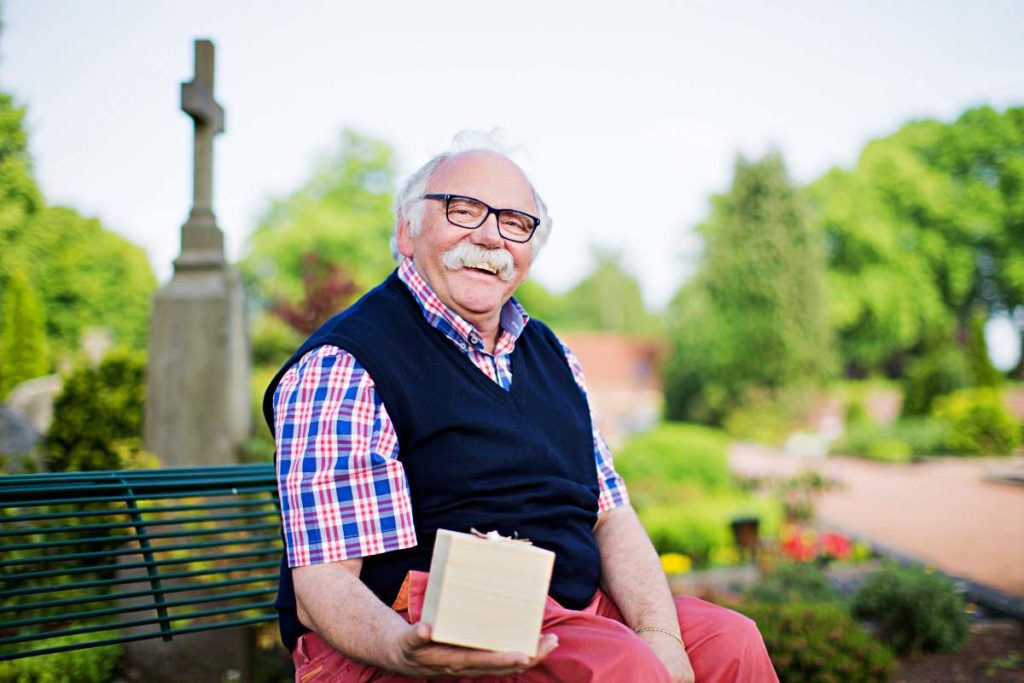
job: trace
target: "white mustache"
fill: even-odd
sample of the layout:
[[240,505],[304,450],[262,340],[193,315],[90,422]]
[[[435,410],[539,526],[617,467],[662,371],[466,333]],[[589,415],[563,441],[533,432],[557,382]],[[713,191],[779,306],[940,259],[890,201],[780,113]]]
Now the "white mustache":
[[490,249],[484,248],[469,242],[463,241],[443,254],[443,264],[450,270],[456,270],[466,267],[478,267],[484,265],[491,267],[502,281],[507,282],[511,281],[516,275],[516,270],[513,257],[508,251],[502,248]]

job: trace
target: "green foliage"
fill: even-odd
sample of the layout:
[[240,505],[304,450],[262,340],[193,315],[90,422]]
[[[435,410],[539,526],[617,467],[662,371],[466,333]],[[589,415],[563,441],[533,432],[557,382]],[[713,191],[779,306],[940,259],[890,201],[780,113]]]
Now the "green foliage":
[[42,206],[42,198],[32,174],[31,163],[28,151],[28,137],[24,129],[24,109],[15,105],[12,97],[0,91],[0,255],[8,250],[16,233],[29,217]]
[[672,487],[680,485],[692,485],[704,490],[718,491],[727,489],[731,482],[727,457],[728,437],[718,430],[695,425],[672,423],[664,423],[649,431],[632,437],[620,450],[615,459],[617,471],[631,484]]
[[868,143],[854,170],[831,170],[808,188],[815,221],[827,235],[831,322],[838,332],[840,353],[849,373],[899,372],[898,359],[953,339],[959,327],[969,320],[976,306],[985,311],[1010,310],[1024,302],[1024,169],[1024,107],[1011,107],[1001,114],[987,106],[969,110],[952,123],[925,120],[909,123],[891,136]]
[[745,592],[746,597],[759,602],[772,604],[807,603],[828,603],[838,601],[839,596],[826,575],[818,566],[812,563],[803,563],[785,562],[775,566],[770,573],[764,575]]
[[967,454],[998,455],[1010,454],[1020,443],[1020,426],[1006,411],[1001,392],[991,388],[979,388],[958,391],[938,399],[935,404],[934,416],[949,423],[949,447],[954,452]]
[[99,325],[111,328],[119,345],[143,350],[147,338],[150,298],[156,289],[157,283],[144,251],[122,237],[104,229],[98,220],[85,218],[70,208],[50,207],[36,213],[10,252],[0,258],[0,274],[17,262],[25,265],[38,289],[46,310],[49,340],[56,350],[71,352],[77,349],[79,337],[84,328]]
[[69,352],[77,350],[79,335],[84,327],[102,325],[112,329],[119,343],[134,348],[144,348],[148,327],[149,300],[156,287],[156,281],[144,252],[123,238],[102,228],[98,221],[84,218],[71,208],[46,207],[32,177],[23,122],[24,111],[14,106],[9,95],[0,93],[0,291],[6,289],[15,270],[23,269],[35,288],[45,312],[48,342],[54,352]]
[[106,470],[130,467],[132,457],[137,456],[141,437],[145,387],[145,358],[141,352],[122,350],[109,353],[97,367],[81,365],[65,378],[63,389],[54,404],[54,419],[44,441],[48,465],[51,471]]
[[971,385],[971,374],[966,357],[958,347],[949,344],[936,348],[916,359],[909,365],[904,382],[904,400],[902,411],[904,416],[921,416],[929,414],[936,398]]
[[776,500],[743,491],[732,481],[727,462],[728,437],[720,431],[696,425],[666,423],[631,439],[616,455],[616,468],[626,481],[632,502],[659,553],[676,552],[686,554],[698,564],[706,564],[716,552],[734,546],[729,522],[740,516],[754,516],[760,519],[762,533],[774,533],[781,521],[781,508]]
[[855,425],[849,429],[843,439],[835,444],[832,449],[833,453],[862,456],[877,460],[889,462],[907,462],[914,456],[942,455],[950,452],[950,427],[947,421],[932,417],[902,418],[891,425],[885,426],[870,424]]
[[839,605],[800,603],[779,604],[750,602],[735,608],[753,619],[758,625],[779,678],[787,683],[885,683],[895,667],[892,653],[863,630]]
[[865,578],[853,599],[852,610],[855,617],[874,621],[881,631],[882,637],[900,653],[937,651],[950,652],[960,649],[966,641],[969,622],[963,599],[951,581],[939,573],[915,567],[906,567],[891,564]]
[[16,270],[10,279],[8,288],[3,297],[2,326],[0,330],[0,401],[20,382],[46,374],[50,367],[48,347],[46,337],[44,313],[30,283],[22,270]]
[[985,315],[976,313],[970,318],[969,329],[969,337],[967,347],[967,358],[973,385],[995,387],[1001,385],[1003,381],[1003,375],[991,364],[984,335]]
[[296,331],[277,316],[266,313],[257,313],[251,325],[250,340],[251,361],[253,366],[272,366],[276,369],[283,365],[300,346],[303,339]]
[[781,157],[773,153],[759,161],[737,160],[730,193],[715,197],[710,218],[699,228],[706,241],[705,255],[696,276],[678,292],[669,309],[671,356],[665,371],[666,413],[669,417],[718,424],[741,402],[751,386],[770,392],[821,380],[830,374],[832,365],[831,344],[824,297],[824,260],[819,237],[807,224],[803,203],[788,179]]
[[598,331],[617,332],[640,336],[657,336],[662,332],[663,322],[660,317],[650,313],[644,305],[638,280],[623,266],[621,253],[594,247],[592,251],[593,266],[590,272],[563,296],[552,293],[533,280],[527,280],[517,290],[515,296],[531,316],[539,319],[560,331]]
[[[697,566],[706,566],[720,550],[734,548],[735,542],[729,524],[738,517],[757,517],[760,521],[759,532],[766,537],[776,534],[781,524],[782,512],[778,501],[769,497],[737,492],[703,492],[695,488],[678,487],[675,492],[675,500],[671,502],[650,503],[642,496],[640,504],[634,499],[640,519],[659,553],[677,552],[689,556]],[[631,486],[630,491],[632,497],[634,490]]]
[[245,255],[238,267],[251,293],[264,302],[283,300],[297,304],[303,296],[303,265],[306,254],[318,254],[324,261],[342,266],[362,293],[378,284],[394,266],[390,255],[389,242],[394,224],[392,208],[395,179],[393,152],[388,144],[346,129],[335,152],[317,165],[308,183],[288,197],[274,201],[249,239]]
[[[108,645],[52,654],[0,662],[0,683],[64,683],[71,681],[78,683],[108,683],[111,679],[122,655],[122,645]],[[85,636],[73,636],[50,640],[46,643],[53,646],[67,644],[89,639],[89,634]]]
[[729,411],[723,420],[723,427],[732,437],[766,444],[783,445],[790,434],[802,428],[811,405],[814,393],[806,387],[788,387],[770,392],[751,386],[744,393],[737,406]]

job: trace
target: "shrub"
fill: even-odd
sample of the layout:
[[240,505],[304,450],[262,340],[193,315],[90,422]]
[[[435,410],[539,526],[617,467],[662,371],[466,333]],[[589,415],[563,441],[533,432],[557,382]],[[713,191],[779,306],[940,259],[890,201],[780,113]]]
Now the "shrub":
[[731,479],[727,456],[728,438],[722,431],[696,425],[676,423],[665,423],[653,429],[630,439],[619,452],[615,459],[617,470],[630,484],[634,482],[652,484],[664,489],[689,484],[705,490],[723,490],[729,486]]
[[1020,426],[1007,414],[1000,391],[988,388],[979,388],[959,391],[936,401],[934,414],[938,418],[947,421],[950,427],[949,436],[949,447],[955,452],[969,454],[1010,454],[1020,442]]
[[904,416],[917,416],[929,414],[936,398],[971,385],[971,375],[967,360],[960,348],[948,346],[933,351],[911,362],[907,370],[904,386],[904,401],[902,411]]
[[709,494],[690,489],[680,492],[677,502],[638,506],[638,514],[659,553],[681,553],[691,557],[697,566],[706,566],[713,556],[723,560],[722,549],[734,547],[734,540],[730,526],[732,520],[740,516],[754,516],[759,518],[761,536],[775,535],[781,523],[781,508],[777,500],[735,492]]
[[97,367],[81,365],[65,378],[63,389],[54,402],[54,419],[45,439],[48,467],[54,471],[68,471],[118,469],[126,466],[125,457],[134,458],[141,438],[145,387],[145,356],[138,352],[122,350],[109,353]]
[[817,603],[801,603],[777,604],[752,602],[739,605],[736,609],[753,619],[759,627],[779,678],[787,683],[880,683],[888,680],[894,666],[894,656],[885,646],[871,637],[841,606]]
[[811,603],[826,603],[838,601],[838,595],[823,571],[814,564],[786,562],[776,565],[770,572],[763,574],[759,581],[746,591],[747,596],[756,601],[773,604],[784,604],[800,602]]
[[865,454],[868,458],[884,462],[896,462],[900,463],[907,462],[911,459],[911,448],[904,440],[894,437],[883,435],[875,439],[869,444]]
[[250,345],[252,365],[256,367],[265,365],[273,366],[275,370],[285,363],[304,341],[302,337],[278,317],[265,313],[257,316],[252,324]]
[[910,417],[901,419],[889,426],[862,425],[851,428],[842,440],[836,443],[830,450],[834,453],[857,455],[887,462],[907,462],[913,456],[936,455],[950,452],[949,438],[950,428],[946,420],[935,417]]
[[932,417],[908,417],[897,421],[891,428],[890,433],[895,437],[905,442],[914,456],[933,455],[943,454],[949,452],[949,426],[946,421]]
[[18,268],[9,279],[6,293],[3,294],[0,324],[0,399],[4,398],[18,383],[47,374],[50,367],[44,311],[28,277]]
[[868,576],[861,585],[853,599],[852,610],[854,616],[876,622],[882,635],[899,653],[932,651],[951,652],[960,649],[966,641],[968,629],[968,619],[962,597],[951,581],[939,573],[915,567],[906,567],[891,564]]
[[[0,662],[0,683],[64,683],[71,680],[77,683],[106,683],[111,680],[114,671],[120,660],[122,649],[120,645],[107,645],[59,653]],[[75,642],[80,636],[50,640],[46,644],[55,646]]]

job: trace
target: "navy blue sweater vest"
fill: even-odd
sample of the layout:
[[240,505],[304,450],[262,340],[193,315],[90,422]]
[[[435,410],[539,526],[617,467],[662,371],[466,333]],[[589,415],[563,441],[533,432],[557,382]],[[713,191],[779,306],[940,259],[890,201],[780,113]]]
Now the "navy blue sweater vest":
[[[386,604],[392,604],[409,569],[428,571],[437,529],[497,531],[506,536],[516,535],[557,553],[550,594],[565,607],[579,609],[590,601],[598,585],[601,563],[592,530],[598,514],[598,486],[588,405],[574,380],[559,341],[547,327],[532,319],[524,329],[510,358],[514,380],[508,392],[487,377],[439,331],[428,324],[408,288],[393,273],[387,280],[315,332],[275,376],[264,397],[264,415],[273,432],[273,394],[283,374],[311,349],[330,343],[346,350],[369,372],[397,432],[400,459],[409,483],[418,546],[364,558],[360,578]],[[305,630],[297,619],[291,571],[283,560],[277,605],[283,640],[290,650]]]

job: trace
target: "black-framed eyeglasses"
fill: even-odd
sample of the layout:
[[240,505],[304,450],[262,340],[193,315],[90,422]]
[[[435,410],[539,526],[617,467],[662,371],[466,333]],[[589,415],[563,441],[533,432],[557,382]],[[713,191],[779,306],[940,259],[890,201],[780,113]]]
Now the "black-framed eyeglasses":
[[502,238],[513,242],[524,243],[531,239],[540,222],[539,218],[519,210],[494,208],[479,200],[471,197],[452,194],[425,194],[420,198],[444,201],[448,221],[454,225],[466,229],[480,228],[492,213],[496,215],[498,232]]

